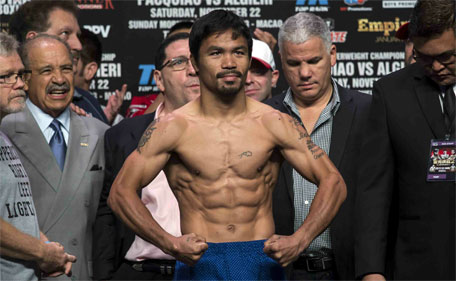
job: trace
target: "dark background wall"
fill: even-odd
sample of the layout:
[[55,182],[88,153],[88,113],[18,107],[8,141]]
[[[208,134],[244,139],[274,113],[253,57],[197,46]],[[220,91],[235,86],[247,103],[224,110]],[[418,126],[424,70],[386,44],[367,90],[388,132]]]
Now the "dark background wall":
[[[341,85],[370,93],[373,81],[404,66],[403,42],[393,36],[403,22],[407,21],[416,0],[127,0],[122,1],[110,0],[75,0],[80,9],[79,22],[82,28],[86,28],[99,35],[103,45],[103,55],[102,64],[90,89],[97,97],[101,104],[105,104],[109,96],[124,83],[128,83],[128,90],[122,112],[125,112],[132,97],[152,94],[156,86],[152,76],[152,71],[155,67],[153,59],[157,47],[173,24],[182,20],[194,20],[214,9],[224,8],[232,10],[245,19],[252,31],[257,27],[269,32],[277,37],[279,27],[287,17],[301,11],[312,12],[319,15],[327,21],[332,31],[332,38],[337,47],[337,63],[333,70],[333,75]],[[6,32],[9,16],[26,0],[0,0],[0,28]],[[282,76],[274,93],[279,93],[287,87]],[[276,63],[280,70],[280,64],[277,46],[274,51],[276,58]]]

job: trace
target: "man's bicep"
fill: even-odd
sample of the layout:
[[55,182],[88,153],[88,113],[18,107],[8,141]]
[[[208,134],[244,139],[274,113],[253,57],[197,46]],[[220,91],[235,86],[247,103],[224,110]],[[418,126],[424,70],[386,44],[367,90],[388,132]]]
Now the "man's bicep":
[[282,154],[287,161],[304,177],[310,181],[316,183],[318,182],[320,171],[326,170],[326,162],[324,158],[328,158],[326,154],[319,146],[314,143],[306,130],[298,120],[287,115],[283,123],[285,130],[281,133],[285,136],[284,144],[282,147]]
[[136,181],[133,183],[140,186],[138,188],[145,186],[151,182],[155,177],[164,167],[170,156],[170,154],[176,144],[180,135],[180,132],[176,125],[169,121],[161,122],[158,118],[148,126],[148,127],[143,134],[136,150],[131,153],[125,162],[121,172],[124,171],[128,177]]

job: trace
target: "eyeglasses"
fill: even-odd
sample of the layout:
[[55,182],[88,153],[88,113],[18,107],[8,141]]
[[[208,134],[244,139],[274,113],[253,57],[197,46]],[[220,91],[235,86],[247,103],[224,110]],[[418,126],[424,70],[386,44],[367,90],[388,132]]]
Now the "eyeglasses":
[[453,63],[454,61],[452,60],[455,55],[456,57],[456,52],[452,51],[448,51],[443,53],[436,56],[432,56],[426,55],[420,53],[415,49],[413,49],[413,58],[417,61],[425,65],[430,65],[436,60],[443,65],[447,65]]
[[169,66],[174,71],[179,71],[183,70],[188,67],[189,62],[189,58],[185,57],[177,57],[168,61],[164,64],[157,70],[159,70],[163,69],[165,67]]
[[30,70],[24,70],[17,73],[12,73],[4,75],[0,75],[0,84],[14,84],[16,83],[18,78],[22,78],[20,79],[25,83],[27,83],[30,79],[32,71]]

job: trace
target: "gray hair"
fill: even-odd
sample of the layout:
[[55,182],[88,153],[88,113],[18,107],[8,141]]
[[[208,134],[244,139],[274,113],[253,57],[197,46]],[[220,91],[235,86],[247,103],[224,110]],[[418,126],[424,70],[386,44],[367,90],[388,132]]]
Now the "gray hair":
[[303,43],[307,41],[311,38],[316,36],[321,38],[328,52],[330,51],[332,43],[331,40],[331,34],[328,26],[326,22],[320,17],[311,13],[302,12],[288,18],[283,24],[280,28],[278,36],[278,40],[279,50],[283,50],[283,42],[287,41],[294,44],[299,44]]
[[33,46],[37,40],[55,40],[63,44],[67,50],[71,61],[72,59],[73,61],[73,56],[71,52],[71,49],[67,43],[57,36],[44,33],[40,33],[32,38],[26,40],[24,44],[22,46],[20,52],[21,58],[25,67],[29,69],[30,60],[29,62],[29,57],[30,48],[33,48]]
[[0,32],[0,56],[9,56],[17,52],[19,47],[19,43],[17,41],[14,37],[2,32]]

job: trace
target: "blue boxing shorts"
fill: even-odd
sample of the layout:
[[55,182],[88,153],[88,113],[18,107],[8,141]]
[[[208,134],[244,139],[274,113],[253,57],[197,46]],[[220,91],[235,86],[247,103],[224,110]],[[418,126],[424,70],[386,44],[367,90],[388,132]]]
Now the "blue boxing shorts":
[[208,248],[196,265],[190,266],[178,261],[176,262],[174,280],[286,280],[284,270],[278,263],[263,252],[264,244],[265,240],[257,240],[255,241],[220,243],[208,243]]

